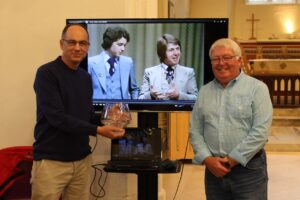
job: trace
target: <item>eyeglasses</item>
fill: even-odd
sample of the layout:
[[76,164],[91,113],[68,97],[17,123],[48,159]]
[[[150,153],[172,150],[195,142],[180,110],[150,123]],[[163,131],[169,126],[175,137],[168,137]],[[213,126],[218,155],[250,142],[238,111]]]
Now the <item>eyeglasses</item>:
[[78,43],[80,47],[86,47],[90,45],[90,43],[89,42],[84,40],[82,41],[70,40],[62,39],[63,41],[67,43],[67,45],[73,47],[77,45],[77,43]]
[[211,58],[211,63],[214,64],[218,64],[222,61],[223,63],[227,63],[231,62],[233,58],[237,59],[239,57],[237,56],[225,56],[221,57],[217,57]]

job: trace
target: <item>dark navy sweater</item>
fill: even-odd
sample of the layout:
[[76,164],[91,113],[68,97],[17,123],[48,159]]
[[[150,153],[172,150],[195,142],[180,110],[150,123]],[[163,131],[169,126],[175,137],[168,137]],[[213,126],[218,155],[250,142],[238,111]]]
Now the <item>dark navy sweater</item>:
[[91,123],[94,119],[94,115],[92,101],[92,83],[89,74],[84,70],[80,68],[73,70],[67,67],[63,62],[59,56],[57,59],[42,66],[37,71],[34,85],[34,89],[36,94],[37,112],[37,121],[34,132],[35,141],[33,146],[34,148],[34,160],[48,159],[62,161],[74,161],[82,159],[92,152],[89,143],[89,135],[96,135],[97,126]]

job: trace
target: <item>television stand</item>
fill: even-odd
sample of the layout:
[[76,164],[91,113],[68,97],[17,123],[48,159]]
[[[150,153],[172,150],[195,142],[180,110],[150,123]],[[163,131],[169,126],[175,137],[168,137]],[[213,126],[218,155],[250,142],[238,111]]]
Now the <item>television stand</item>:
[[171,169],[167,169],[161,168],[157,170],[150,170],[146,168],[142,169],[123,169],[125,170],[120,169],[110,168],[109,166],[105,166],[104,169],[106,172],[123,173],[133,173],[137,174],[138,178],[138,200],[158,200],[158,174],[161,173],[176,173],[180,172],[182,164],[182,163],[183,162],[180,161],[176,162],[176,167]]

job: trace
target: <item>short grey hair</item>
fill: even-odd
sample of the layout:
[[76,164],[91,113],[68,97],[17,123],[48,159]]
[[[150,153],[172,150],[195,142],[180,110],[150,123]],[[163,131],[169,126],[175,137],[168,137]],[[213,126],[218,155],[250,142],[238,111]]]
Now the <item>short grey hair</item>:
[[219,39],[213,43],[209,51],[209,55],[211,59],[212,54],[211,56],[213,50],[217,47],[222,47],[227,48],[232,50],[235,55],[236,56],[241,57],[242,55],[240,46],[233,40],[228,38],[223,38]]

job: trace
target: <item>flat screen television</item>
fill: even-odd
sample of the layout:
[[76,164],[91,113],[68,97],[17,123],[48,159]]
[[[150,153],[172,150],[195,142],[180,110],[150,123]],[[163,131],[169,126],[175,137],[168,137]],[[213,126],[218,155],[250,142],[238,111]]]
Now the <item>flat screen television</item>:
[[[202,85],[213,79],[213,75],[209,57],[209,48],[214,41],[220,38],[228,37],[228,18],[200,18],[178,19],[170,19],[165,19],[66,19],[67,24],[78,23],[83,24],[87,29],[89,33],[90,45],[87,58],[81,63],[81,67],[88,71],[89,59],[94,56],[98,55],[104,50],[101,45],[103,41],[103,34],[108,27],[120,26],[126,29],[130,35],[130,39],[123,54],[122,55],[132,57],[134,73],[136,81],[136,85],[141,89],[143,82],[145,69],[149,67],[155,66],[160,64],[160,60],[157,54],[157,40],[164,34],[170,34],[178,38],[181,44],[181,55],[179,64],[185,66],[190,67],[194,69],[197,87],[198,91]],[[92,99],[96,111],[102,110],[103,106],[108,103],[121,102],[128,104],[130,110],[135,111],[191,111],[194,104],[195,100],[172,100],[162,99],[156,100],[152,99],[108,98],[97,97]],[[98,76],[106,76],[104,73]],[[120,77],[124,74],[119,73]]]

